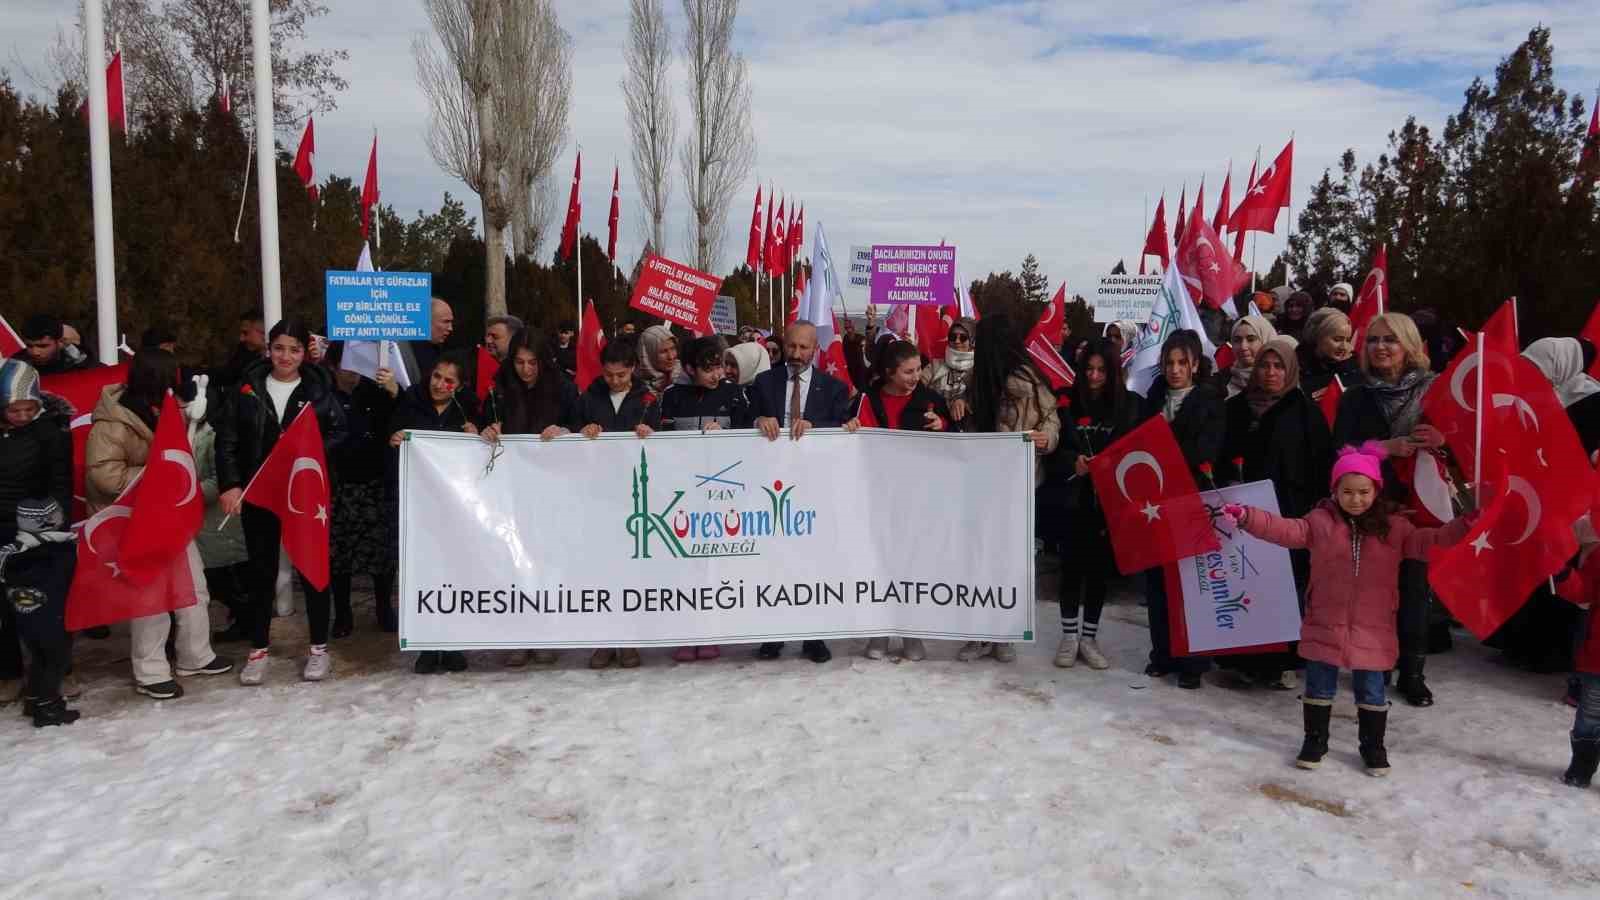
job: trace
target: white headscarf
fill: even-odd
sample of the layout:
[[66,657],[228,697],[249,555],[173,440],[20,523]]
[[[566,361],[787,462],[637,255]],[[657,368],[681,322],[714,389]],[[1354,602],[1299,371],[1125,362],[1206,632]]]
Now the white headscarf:
[[[1247,315],[1238,319],[1230,332],[1230,338],[1239,333],[1241,329],[1253,332],[1259,340],[1258,355],[1267,342],[1278,336],[1276,329],[1265,317],[1257,315]],[[1226,394],[1230,398],[1246,390],[1251,382],[1254,366],[1245,366],[1238,358],[1231,365],[1230,376]]]
[[1569,406],[1600,390],[1600,383],[1585,372],[1582,347],[1577,339],[1552,337],[1536,340],[1521,354],[1536,366],[1552,384],[1563,407]]
[[734,357],[738,365],[737,381],[740,386],[749,386],[760,373],[767,371],[771,366],[770,357],[764,345],[758,342],[746,342],[729,347],[728,353]]
[[662,346],[667,342],[677,340],[667,325],[655,325],[643,330],[639,342],[639,367],[645,381],[654,389],[660,389],[660,384],[664,379],[669,384],[686,382],[686,377],[682,371],[681,362],[675,362],[672,373],[663,373],[655,367],[655,357]]

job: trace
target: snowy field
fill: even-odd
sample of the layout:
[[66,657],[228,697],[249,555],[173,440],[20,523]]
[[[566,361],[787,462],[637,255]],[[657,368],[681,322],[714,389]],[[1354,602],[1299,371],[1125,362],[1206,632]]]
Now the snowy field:
[[1333,751],[1317,773],[1291,766],[1302,733],[1295,693],[1231,689],[1214,674],[1199,693],[1142,677],[1147,634],[1135,598],[1119,594],[1102,631],[1112,670],[1054,669],[1056,607],[1040,604],[1042,641],[1023,648],[1016,665],[954,662],[955,645],[932,644],[927,662],[865,661],[861,641],[836,643],[833,663],[759,662],[747,646],[711,663],[673,664],[668,651],[646,650],[642,669],[589,672],[586,653],[566,652],[554,667],[503,670],[497,654],[473,654],[469,673],[417,677],[358,606],[358,634],[335,644],[335,677],[319,686],[298,681],[304,619],[282,620],[267,687],[242,689],[232,677],[185,680],[186,698],[158,704],[130,690],[125,631],[77,645],[85,718],[73,726],[36,731],[10,708],[0,735],[0,802],[5,830],[0,895],[7,897],[870,897],[1600,897],[1600,793],[1562,786],[1572,711],[1559,702],[1563,678],[1514,672],[1467,638],[1428,666],[1439,705],[1423,711],[1397,704],[1390,720],[1391,778],[1362,773],[1347,683],[1335,711]]

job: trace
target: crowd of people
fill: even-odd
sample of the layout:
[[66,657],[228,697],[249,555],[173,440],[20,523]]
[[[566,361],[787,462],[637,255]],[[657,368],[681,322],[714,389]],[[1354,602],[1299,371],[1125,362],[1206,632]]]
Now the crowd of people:
[[[398,448],[406,430],[465,432],[494,443],[509,435],[562,436],[749,428],[770,439],[802,440],[812,428],[1025,433],[1033,443],[1039,548],[1060,558],[1058,667],[1109,668],[1096,639],[1114,570],[1104,503],[1088,475],[1090,460],[1144,421],[1165,418],[1199,485],[1272,482],[1279,513],[1230,506],[1226,512],[1251,533],[1288,548],[1303,621],[1302,642],[1288,651],[1214,657],[1176,654],[1167,637],[1173,605],[1160,569],[1137,575],[1150,624],[1149,676],[1197,690],[1214,664],[1237,684],[1302,693],[1306,740],[1296,762],[1314,768],[1328,749],[1331,705],[1340,669],[1352,670],[1363,758],[1374,775],[1389,771],[1384,742],[1390,682],[1413,707],[1436,702],[1425,676],[1427,655],[1449,648],[1449,620],[1427,586],[1426,550],[1461,539],[1471,513],[1440,529],[1417,528],[1401,510],[1407,496],[1393,460],[1445,451],[1443,435],[1422,416],[1422,396],[1461,342],[1434,314],[1384,313],[1368,323],[1358,344],[1348,315],[1351,286],[1340,284],[1321,303],[1303,291],[1258,293],[1252,313],[1229,322],[1208,309],[1202,319],[1211,342],[1229,346],[1229,363],[1217,370],[1196,331],[1176,330],[1160,348],[1160,376],[1143,397],[1128,389],[1125,365],[1139,326],[1115,321],[1093,336],[1068,336],[1061,350],[1077,374],[1071,389],[1057,393],[1023,346],[1032,324],[1004,313],[948,320],[942,358],[928,360],[914,343],[873,325],[843,334],[846,379],[819,369],[817,328],[802,320],[770,335],[747,327],[728,340],[624,322],[601,351],[599,377],[577,384],[577,331],[569,322],[545,336],[510,315],[490,318],[480,344],[499,362],[490,385],[475,385],[478,367],[453,346],[454,310],[434,300],[431,339],[404,344],[393,364],[365,376],[341,367],[345,347],[319,339],[302,322],[241,317],[238,345],[227,359],[204,370],[180,368],[171,332],[153,327],[130,360],[126,383],[107,387],[95,408],[84,462],[89,512],[111,503],[144,466],[168,388],[178,384],[208,507],[206,525],[187,551],[198,604],[129,622],[134,690],[161,701],[182,696],[181,677],[236,673],[242,685],[263,683],[275,618],[293,613],[293,572],[273,514],[243,499],[243,490],[296,414],[309,406],[321,426],[332,481],[331,580],[324,591],[299,578],[311,642],[301,675],[318,682],[333,671],[331,644],[356,630],[350,594],[356,574],[372,577],[378,629],[397,630],[394,589],[398,558]],[[41,315],[25,323],[24,348],[0,368],[0,575],[8,588],[0,628],[0,703],[21,700],[37,726],[73,722],[72,638],[64,629],[65,593],[72,576],[70,408],[41,388],[40,376],[90,364],[62,322]],[[1600,761],[1600,637],[1573,605],[1545,592],[1495,638],[1510,657],[1539,669],[1577,666],[1570,783],[1587,785]],[[1585,375],[1596,348],[1575,338],[1546,338],[1526,350],[1566,403],[1588,452],[1600,451],[1600,384]],[[426,651],[411,662],[417,674],[463,671],[469,659],[458,651]],[[970,642],[955,650],[958,660],[1015,660],[1010,643]],[[1561,579],[1561,595],[1586,603],[1600,576],[1592,565]],[[640,666],[636,647],[594,649],[592,668]],[[504,654],[508,667],[555,661],[551,651],[527,649]],[[1318,404],[1337,377],[1344,393],[1331,423]],[[721,648],[701,645],[675,651],[679,663],[717,658]],[[823,664],[833,655],[825,640],[806,640],[801,655]],[[899,653],[909,661],[926,658],[924,642],[906,638]],[[208,608],[213,599],[228,611],[225,626],[213,633]],[[242,660],[217,654],[213,646],[247,642]],[[869,639],[866,657],[885,658],[890,640]],[[765,643],[756,656],[777,659],[784,644]]]

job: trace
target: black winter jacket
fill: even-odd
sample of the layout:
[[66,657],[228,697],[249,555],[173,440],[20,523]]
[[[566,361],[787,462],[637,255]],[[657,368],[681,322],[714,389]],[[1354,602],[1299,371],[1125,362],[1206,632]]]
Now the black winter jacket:
[[[1099,455],[1112,443],[1128,433],[1138,424],[1141,398],[1127,391],[1118,411],[1076,409],[1063,416],[1058,451],[1045,458],[1046,480],[1040,491],[1049,493],[1051,501],[1067,510],[1099,514],[1100,508],[1090,477],[1076,477],[1076,461],[1083,456]],[[1087,425],[1076,424],[1083,419],[1089,420]]]
[[9,543],[16,534],[16,508],[22,499],[50,497],[59,504],[64,514],[69,514],[72,507],[72,483],[73,449],[69,431],[70,406],[58,397],[46,393],[43,413],[25,426],[0,431],[0,544]]
[[362,378],[351,393],[335,390],[346,421],[347,438],[329,460],[337,478],[354,483],[368,483],[378,480],[383,474],[388,448],[387,443],[392,430],[389,425],[397,400],[369,379]]
[[[557,390],[559,397],[554,418],[546,421],[546,417],[534,415],[532,410],[517,410],[514,397],[507,396],[507,387],[498,381],[484,400],[477,422],[480,431],[492,424],[500,424],[502,434],[536,434],[553,425],[575,432],[585,424],[581,419],[578,392],[575,385],[563,373],[555,372],[548,375],[560,379]],[[522,402],[531,404],[536,388],[525,388],[519,383],[509,389],[522,392]]]
[[1226,436],[1223,453],[1217,471],[1227,473],[1227,481],[1241,483],[1269,480],[1274,484],[1280,512],[1284,517],[1296,518],[1304,516],[1321,500],[1327,497],[1333,457],[1331,433],[1321,410],[1301,390],[1292,390],[1266,411],[1258,420],[1253,417],[1245,394],[1237,395],[1226,403]]
[[[1191,393],[1187,396],[1170,426],[1199,486],[1203,489],[1208,487],[1208,480],[1199,471],[1200,464],[1210,462],[1215,467],[1222,450],[1225,434],[1224,403],[1221,393],[1211,384],[1197,383]],[[1165,379],[1159,377],[1149,390],[1141,409],[1140,422],[1161,414],[1169,391]]]
[[[953,418],[943,397],[931,388],[918,384],[903,409],[898,421],[886,426],[896,430],[917,431],[927,431],[926,413],[931,410],[944,421],[946,431],[956,430]],[[880,423],[888,417],[880,387],[862,394],[860,402],[871,407],[873,414]]]
[[715,421],[723,429],[749,427],[751,422],[746,391],[734,382],[724,381],[709,389],[692,384],[675,384],[666,391],[661,402],[660,421],[663,430],[701,431]]
[[599,424],[604,432],[633,431],[640,423],[655,429],[660,428],[661,410],[660,399],[648,387],[636,380],[621,404],[620,409],[613,410],[609,389],[603,378],[597,378],[580,397],[580,418],[584,425]]
[[261,359],[249,364],[242,373],[240,384],[224,393],[222,416],[213,423],[216,431],[216,462],[219,491],[225,492],[236,487],[244,487],[266,459],[283,432],[305,406],[311,406],[317,418],[327,457],[337,457],[347,438],[345,418],[330,372],[321,366],[305,364],[299,370],[301,381],[289,399],[288,408],[281,421],[265,385],[271,373],[271,360]]

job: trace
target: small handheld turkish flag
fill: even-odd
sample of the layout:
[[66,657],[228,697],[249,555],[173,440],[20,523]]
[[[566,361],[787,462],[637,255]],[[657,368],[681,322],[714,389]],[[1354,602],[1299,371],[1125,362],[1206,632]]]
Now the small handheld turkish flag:
[[1118,568],[1125,576],[1220,548],[1220,542],[1185,459],[1167,420],[1158,414],[1089,460],[1090,475],[1105,513]]
[[1338,411],[1344,392],[1342,382],[1336,375],[1325,389],[1317,403],[1328,424],[1329,428],[1333,428],[1337,418]]
[[281,543],[294,565],[313,588],[323,591],[329,582],[329,539],[331,496],[322,437],[315,413],[308,403],[282,435],[244,492],[243,499],[278,516],[281,528]]
[[592,299],[586,303],[577,338],[576,359],[576,386],[580,392],[586,390],[601,374],[601,354],[606,342]]
[[185,418],[173,394],[168,391],[141,478],[142,486],[130,515],[127,531],[121,543],[118,563],[125,576],[136,584],[147,584],[164,574],[174,559],[185,554],[189,543],[203,526],[204,506],[193,451],[187,436]]

